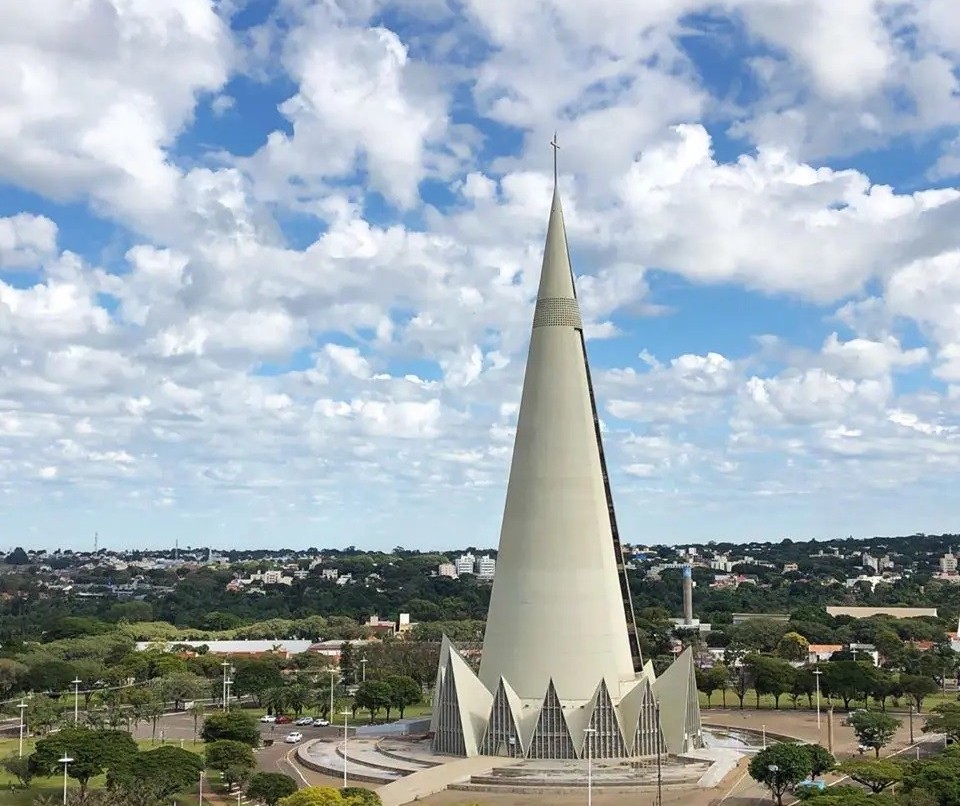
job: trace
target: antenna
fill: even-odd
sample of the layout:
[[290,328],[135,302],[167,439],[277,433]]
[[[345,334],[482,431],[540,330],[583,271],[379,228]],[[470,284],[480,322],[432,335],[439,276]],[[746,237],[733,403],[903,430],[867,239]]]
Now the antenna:
[[98,532],[95,532],[94,541],[94,553],[96,554],[98,551]]

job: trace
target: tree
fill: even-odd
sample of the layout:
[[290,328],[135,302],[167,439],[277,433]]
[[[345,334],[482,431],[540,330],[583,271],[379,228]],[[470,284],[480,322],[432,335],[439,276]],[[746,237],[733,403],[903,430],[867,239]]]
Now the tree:
[[271,712],[278,715],[282,714],[286,707],[288,702],[288,687],[281,685],[271,687],[262,694],[262,704]]
[[183,710],[183,704],[187,701],[196,700],[206,695],[209,689],[209,681],[205,678],[186,671],[173,673],[160,678],[159,693],[164,702],[174,702],[174,709],[178,711]]
[[276,806],[279,800],[297,792],[297,785],[293,778],[281,773],[261,772],[253,775],[247,784],[246,789],[247,797],[264,803],[268,806]]
[[899,802],[886,795],[875,795],[867,792],[857,787],[843,785],[831,787],[822,792],[814,792],[803,798],[802,803],[806,806],[897,806]]
[[395,707],[399,710],[400,719],[404,718],[405,709],[409,706],[422,703],[423,695],[421,687],[413,678],[403,675],[394,675],[388,677],[385,681],[390,691],[387,716],[389,720],[389,706]]
[[717,663],[706,673],[712,680],[713,689],[721,691],[722,701],[722,706],[726,709],[726,693],[730,685],[730,676],[729,669],[723,664]]
[[34,772],[29,763],[29,757],[20,757],[13,755],[5,758],[0,762],[0,767],[10,775],[18,780],[22,788],[29,788],[31,782],[34,776]]
[[707,708],[711,705],[710,701],[713,693],[716,689],[715,680],[710,675],[710,670],[706,670],[696,669],[695,674],[697,689],[705,695],[707,700]]
[[915,702],[918,712],[922,710],[922,702],[928,696],[937,692],[940,689],[935,680],[929,677],[918,675],[902,675],[900,679],[900,685],[904,693],[911,697]]
[[352,645],[349,641],[342,644],[340,650],[339,665],[341,678],[346,681],[355,679],[356,671],[356,661],[354,655],[354,650]]
[[7,658],[0,658],[0,700],[6,699],[12,696],[14,692],[21,691],[26,681],[29,670],[27,666],[14,660]]
[[138,702],[134,707],[138,717],[151,722],[151,743],[155,743],[158,721],[163,716],[164,710],[164,706],[162,701],[155,691],[150,691],[146,697]]
[[779,641],[776,648],[776,655],[782,659],[789,661],[805,661],[809,653],[809,642],[804,636],[797,632],[792,631],[785,634]]
[[238,696],[249,694],[255,697],[259,705],[263,705],[263,697],[268,690],[282,686],[283,680],[279,667],[275,659],[271,658],[251,658],[237,661],[233,687],[234,693]]
[[853,780],[867,787],[874,793],[879,793],[903,780],[904,770],[902,764],[888,759],[850,759],[840,764],[839,771]]
[[813,744],[804,746],[810,758],[811,772],[811,777],[816,778],[824,774],[833,770],[836,766],[836,761],[832,754],[819,744]]
[[783,806],[783,795],[806,778],[812,771],[810,755],[802,745],[790,743],[781,743],[769,746],[756,754],[750,762],[748,770],[751,777],[768,788],[779,806]]
[[203,759],[196,754],[171,745],[167,745],[152,750],[138,753],[130,757],[124,763],[111,767],[107,782],[112,786],[117,786],[129,791],[142,789],[155,799],[164,801],[173,795],[185,789],[198,780],[199,773],[204,769]]
[[260,744],[260,732],[257,724],[253,717],[240,711],[228,711],[212,713],[206,717],[201,733],[201,737],[204,742],[210,743],[222,740],[227,740],[241,742],[251,747]]
[[821,682],[826,690],[831,694],[840,697],[843,701],[845,710],[849,710],[850,702],[870,689],[870,673],[873,667],[868,668],[865,664],[851,660],[837,660],[824,664],[821,669],[823,675]]
[[298,718],[307,706],[310,699],[310,692],[308,688],[301,683],[294,683],[286,686],[286,707],[289,707]]
[[933,709],[933,713],[927,716],[925,723],[922,728],[923,732],[941,733],[945,734],[955,742],[960,741],[960,705],[953,703],[946,703]]
[[194,729],[194,743],[196,743],[198,737],[200,720],[204,718],[206,712],[204,703],[197,701],[188,709],[193,719]]
[[360,787],[349,787],[344,787],[339,790],[344,802],[352,806],[382,806],[382,800],[377,792]]
[[775,707],[779,708],[780,697],[791,688],[795,670],[785,661],[775,658],[755,654],[751,654],[744,659],[744,663],[750,670],[757,699],[758,708],[760,696],[768,694],[774,697]]
[[137,745],[129,733],[112,730],[92,730],[85,728],[65,727],[56,734],[39,740],[30,759],[31,768],[36,775],[55,775],[63,769],[58,760],[66,753],[73,759],[68,768],[68,775],[79,782],[81,792],[85,791],[90,778],[100,775],[107,769],[123,763],[137,752]]
[[278,806],[344,806],[345,802],[340,792],[332,787],[307,787],[283,798],[278,802]]
[[256,761],[250,745],[238,741],[228,740],[219,740],[207,744],[204,751],[207,767],[223,772],[231,768],[253,769],[256,765]]
[[389,707],[391,699],[391,690],[388,684],[382,681],[371,680],[360,684],[354,698],[354,702],[357,707],[368,710],[372,722],[379,709]]
[[45,695],[33,696],[28,702],[25,717],[25,721],[32,733],[37,736],[43,736],[57,724],[63,706],[58,702]]
[[744,701],[746,694],[750,687],[752,682],[750,668],[745,662],[741,660],[738,665],[734,665],[730,666],[731,674],[730,680],[732,689],[739,700],[739,706],[741,710],[744,708]]
[[873,711],[863,711],[851,715],[850,723],[861,745],[873,748],[875,752],[875,757],[879,758],[881,749],[888,744],[901,724],[901,720],[895,718],[885,713]]

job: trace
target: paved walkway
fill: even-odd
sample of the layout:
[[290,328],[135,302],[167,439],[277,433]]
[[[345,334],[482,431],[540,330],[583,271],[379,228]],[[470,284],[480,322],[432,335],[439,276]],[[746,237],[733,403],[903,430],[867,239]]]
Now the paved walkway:
[[495,768],[510,766],[518,763],[519,759],[482,757],[481,756],[456,760],[442,765],[425,769],[407,776],[381,787],[377,791],[381,798],[383,806],[400,806],[442,791],[449,785],[489,771]]

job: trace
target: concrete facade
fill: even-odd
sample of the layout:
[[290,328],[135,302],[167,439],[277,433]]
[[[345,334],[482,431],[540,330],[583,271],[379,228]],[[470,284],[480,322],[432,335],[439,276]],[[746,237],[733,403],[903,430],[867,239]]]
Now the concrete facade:
[[692,659],[686,652],[659,680],[641,658],[609,481],[559,196],[554,189],[500,537],[496,577],[492,589],[479,674],[475,675],[450,642],[444,640],[435,692],[432,728],[435,751],[460,755],[500,755],[539,758],[621,757],[683,752],[700,744],[700,722]]

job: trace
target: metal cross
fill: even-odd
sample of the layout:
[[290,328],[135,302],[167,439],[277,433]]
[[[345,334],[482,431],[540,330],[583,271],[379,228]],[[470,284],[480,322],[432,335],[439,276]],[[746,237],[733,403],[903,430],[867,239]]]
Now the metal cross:
[[550,143],[553,150],[554,178],[556,185],[558,174],[558,167],[557,162],[559,146],[557,142],[557,134],[555,130],[554,136]]

